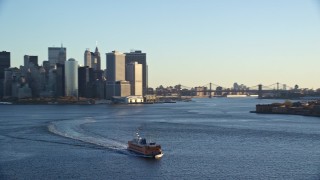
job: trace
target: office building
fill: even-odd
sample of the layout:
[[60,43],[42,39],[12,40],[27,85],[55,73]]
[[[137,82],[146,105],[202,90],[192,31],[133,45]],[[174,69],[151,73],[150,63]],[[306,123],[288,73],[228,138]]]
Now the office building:
[[95,70],[100,71],[101,69],[101,58],[99,50],[98,52],[98,48],[97,46],[94,53],[95,61]]
[[117,51],[111,51],[113,52],[109,53],[106,54],[107,58],[107,81],[111,81],[113,82],[118,81],[125,80],[125,54],[121,53]]
[[78,91],[79,97],[88,97],[88,93],[89,87],[88,89],[89,83],[89,67],[87,66],[83,67],[79,67],[78,70]]
[[88,47],[85,51],[84,56],[84,66],[88,66],[90,69],[92,67],[91,54],[90,50]]
[[137,62],[133,62],[126,65],[126,80],[130,82],[131,88],[131,95],[138,96],[142,96],[143,94],[143,88],[142,81],[143,83],[142,74],[142,68],[143,70],[142,64],[138,64]]
[[6,97],[12,96],[12,81],[13,73],[14,69],[12,68],[6,68],[4,74],[5,74],[3,84],[3,96]]
[[10,67],[10,52],[3,51],[1,52],[0,53],[0,80],[3,79],[4,79],[4,73],[5,69]]
[[33,56],[25,55],[24,58],[24,66],[26,67],[33,66],[30,64],[34,64],[32,65],[37,67],[39,66],[38,63],[38,56]]
[[100,52],[99,52],[97,47],[96,46],[95,52],[90,52],[90,50],[91,49],[87,48],[84,54],[84,66],[88,66],[89,68],[93,68],[95,71],[100,70],[101,70],[101,61]]
[[48,75],[50,68],[50,62],[48,61],[43,61],[43,65],[42,65],[46,72],[45,71],[46,75]]
[[148,86],[148,68],[146,58],[146,53],[142,53],[142,51],[138,50],[136,50],[129,53],[125,53],[125,57],[126,63],[127,64],[134,62],[139,62],[137,63],[142,64],[142,81],[143,91],[143,95],[146,95]]
[[65,63],[66,59],[66,48],[61,46],[62,47],[49,47],[48,50],[48,59],[50,63],[50,65],[54,65],[58,63],[63,64]]
[[129,81],[116,81],[115,84],[115,96],[126,97],[126,96],[130,96],[131,92],[130,83]]
[[0,98],[3,97],[4,89],[4,83],[5,69],[10,67],[10,52],[3,51],[1,52],[0,53]]
[[61,46],[58,57],[58,62],[56,63],[63,64],[64,64],[66,60],[66,48],[64,48]]
[[97,63],[96,65],[97,61],[97,60],[95,56],[94,52],[90,52],[91,54],[91,69],[92,67],[95,71],[96,69],[96,67]]
[[72,58],[65,62],[65,95],[68,96],[78,97],[78,62],[74,59]]
[[111,53],[107,53],[106,55],[107,63],[107,74],[106,93],[107,99],[111,99],[113,95],[114,96],[118,96],[119,94],[117,90],[116,92],[116,81],[125,81],[125,54],[121,53],[117,51],[112,51]]
[[56,70],[56,66],[54,66],[51,68],[50,69],[48,73],[48,78],[47,76],[48,81],[46,87],[47,85],[46,89],[48,93],[48,96],[56,96],[56,83],[57,79]]
[[56,84],[55,89],[55,96],[57,97],[61,97],[65,96],[65,68],[65,64],[63,64],[57,63],[56,66],[55,75],[56,81],[55,86]]

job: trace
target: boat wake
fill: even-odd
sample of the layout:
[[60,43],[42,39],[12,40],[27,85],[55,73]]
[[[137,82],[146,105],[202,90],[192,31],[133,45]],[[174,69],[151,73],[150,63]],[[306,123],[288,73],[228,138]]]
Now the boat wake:
[[87,119],[75,120],[70,120],[56,121],[52,122],[48,125],[48,129],[50,132],[60,136],[72,139],[91,144],[99,146],[106,149],[111,150],[120,154],[131,155],[129,156],[145,157],[142,155],[140,155],[133,152],[127,150],[127,144],[108,138],[89,132],[85,130],[81,127],[85,124],[92,123],[96,122],[96,121],[90,118],[85,118]]
[[79,120],[71,120],[57,121],[51,122],[48,126],[48,130],[54,134],[80,141],[96,145],[110,149],[117,150],[126,150],[126,144],[104,137],[89,132],[84,130],[81,126],[85,124],[97,122],[95,120],[88,118],[85,119]]

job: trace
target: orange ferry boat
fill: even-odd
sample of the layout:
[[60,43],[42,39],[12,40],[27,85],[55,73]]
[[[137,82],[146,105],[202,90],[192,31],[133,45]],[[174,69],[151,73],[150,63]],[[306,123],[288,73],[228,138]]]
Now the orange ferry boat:
[[142,155],[145,157],[160,159],[163,155],[160,145],[153,142],[147,143],[146,139],[145,138],[141,138],[137,132],[137,136],[133,139],[134,140],[128,141],[128,147],[127,149],[134,152]]

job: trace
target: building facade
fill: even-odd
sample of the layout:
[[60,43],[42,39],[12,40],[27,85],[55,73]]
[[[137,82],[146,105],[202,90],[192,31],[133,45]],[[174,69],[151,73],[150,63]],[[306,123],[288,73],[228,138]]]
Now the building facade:
[[121,53],[117,51],[111,51],[113,52],[109,53],[106,54],[107,58],[107,81],[111,81],[114,82],[116,81],[125,80],[125,54]]
[[34,56],[26,55],[24,57],[24,66],[27,67],[32,66],[31,64],[33,64],[33,66],[40,66],[38,64],[38,56]]
[[89,88],[88,88],[90,80],[89,71],[90,70],[88,66],[83,66],[85,67],[79,67],[78,70],[78,91],[79,97],[89,97],[89,91],[88,93]]
[[3,97],[4,89],[4,83],[5,69],[10,67],[10,52],[3,51],[1,52],[0,53],[0,98]]
[[130,96],[131,92],[130,83],[129,81],[116,81],[115,84],[115,93],[114,97],[115,96],[123,97]]
[[111,53],[107,53],[106,55],[107,67],[107,74],[106,93],[106,98],[111,100],[112,96],[117,96],[116,89],[116,81],[124,81],[125,79],[125,54],[121,53],[117,51],[112,51]]
[[48,50],[48,59],[50,63],[50,65],[54,65],[58,63],[63,64],[65,63],[66,59],[66,48],[61,46],[62,47],[49,47]]
[[96,47],[95,50],[95,52],[90,52],[90,50],[91,49],[87,48],[84,54],[84,66],[89,66],[87,67],[92,68],[96,71],[100,71],[101,69],[101,61],[100,52],[98,51],[98,47]]
[[4,75],[5,73],[3,84],[3,96],[5,97],[12,96],[12,81],[13,73],[14,69],[12,68],[6,68],[5,71]]
[[0,80],[3,79],[4,79],[4,73],[5,69],[10,67],[11,60],[10,57],[10,52],[3,51],[1,52],[0,53]]
[[139,62],[137,63],[142,64],[142,81],[143,91],[143,95],[146,95],[148,86],[148,68],[146,58],[146,53],[142,53],[142,51],[138,50],[127,53],[125,53],[125,57],[126,63],[127,64],[134,62]]
[[56,86],[55,87],[55,91],[54,95],[57,97],[60,97],[65,96],[65,74],[66,76],[65,71],[65,64],[63,64],[57,63],[56,66],[55,74],[56,73],[55,79],[56,77],[55,82]]
[[65,95],[68,96],[78,97],[78,62],[74,59],[72,58],[65,62]]
[[84,53],[84,66],[88,66],[90,69],[92,67],[91,54],[90,50],[91,49],[87,48]]
[[143,83],[142,70],[143,68],[142,64],[138,64],[137,62],[133,62],[126,65],[126,80],[130,82],[131,88],[131,95],[138,96],[142,96],[143,94]]
[[101,58],[99,50],[98,52],[98,48],[97,46],[94,53],[95,61],[95,70],[100,71],[101,69]]

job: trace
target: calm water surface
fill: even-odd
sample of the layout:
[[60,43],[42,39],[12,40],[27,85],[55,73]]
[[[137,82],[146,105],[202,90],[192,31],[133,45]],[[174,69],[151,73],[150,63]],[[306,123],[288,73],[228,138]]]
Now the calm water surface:
[[[184,102],[173,104],[136,105],[96,105],[92,106],[80,105],[65,106],[49,105],[0,105],[0,179],[145,179],[149,178],[154,179],[320,179],[320,118],[312,117],[277,115],[262,115],[250,113],[257,103],[271,103],[273,100],[261,100],[250,98],[215,98],[211,99],[195,99],[191,102]],[[155,160],[142,158],[126,150],[126,142],[132,138],[139,127],[140,134],[161,144],[165,155],[161,160]]]

